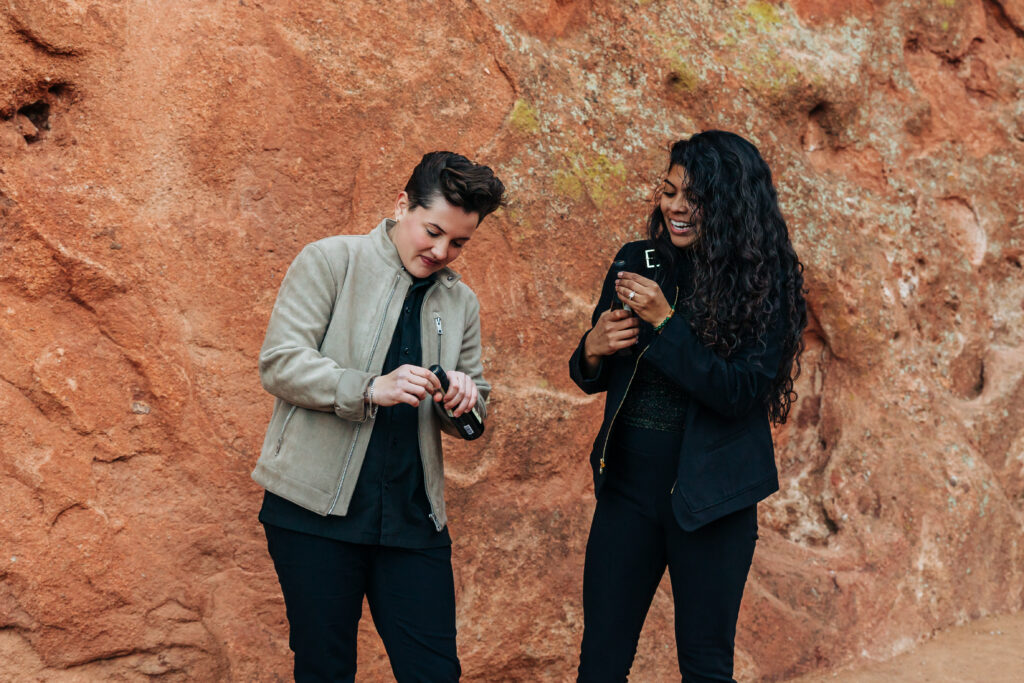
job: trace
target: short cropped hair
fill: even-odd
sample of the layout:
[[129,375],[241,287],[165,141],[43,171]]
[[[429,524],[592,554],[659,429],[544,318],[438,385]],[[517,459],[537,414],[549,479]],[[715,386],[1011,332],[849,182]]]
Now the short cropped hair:
[[437,197],[442,197],[450,204],[461,208],[468,213],[477,213],[479,221],[504,204],[505,187],[488,166],[474,163],[462,155],[446,151],[436,151],[425,154],[413,171],[405,187],[405,191],[409,199],[409,210],[421,206],[428,209]]

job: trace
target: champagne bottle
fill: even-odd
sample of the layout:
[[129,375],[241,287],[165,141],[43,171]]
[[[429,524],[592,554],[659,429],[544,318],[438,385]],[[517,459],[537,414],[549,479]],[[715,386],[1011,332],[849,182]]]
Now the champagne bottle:
[[[633,315],[635,315],[630,307],[622,302],[613,290],[612,296],[611,309],[613,310],[621,308]],[[611,265],[612,271],[616,277],[618,272],[626,270],[627,262],[621,259],[613,261]],[[625,357],[633,355],[633,346],[617,350],[613,355],[620,357]]]
[[[457,418],[450,409],[444,408],[446,413],[456,427],[461,437],[466,440],[473,440],[483,435],[484,425],[475,406]],[[435,364],[428,369],[437,377],[441,385],[442,391],[446,394],[450,386],[447,375],[440,365]]]

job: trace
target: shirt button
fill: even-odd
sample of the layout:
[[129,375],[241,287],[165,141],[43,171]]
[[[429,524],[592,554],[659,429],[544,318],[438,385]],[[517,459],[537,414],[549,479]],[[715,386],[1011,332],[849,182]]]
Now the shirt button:
[[403,354],[405,355],[409,355],[409,347],[404,347],[402,351]]
[[410,307],[406,307],[404,310],[405,313],[408,314],[411,312],[411,308]]

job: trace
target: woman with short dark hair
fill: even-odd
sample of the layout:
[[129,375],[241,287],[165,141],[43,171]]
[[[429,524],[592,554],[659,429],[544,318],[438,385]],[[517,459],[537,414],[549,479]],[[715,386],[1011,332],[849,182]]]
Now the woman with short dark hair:
[[579,669],[579,681],[626,681],[646,614],[667,565],[675,604],[675,632],[680,671],[686,681],[732,681],[735,628],[742,594],[757,539],[756,503],[779,488],[769,424],[785,422],[792,404],[806,317],[801,264],[792,247],[768,167],[754,145],[732,132],[708,131],[675,143],[648,222],[648,239],[624,245],[606,277],[591,324],[570,360],[570,376],[587,393],[607,392],[604,418],[591,455],[597,502],[586,552],[583,593],[584,628]]
[[[462,671],[457,657],[453,573],[443,491],[444,477],[439,430],[460,434],[452,420],[472,411],[482,420],[489,390],[481,364],[479,305],[475,295],[448,266],[461,254],[482,220],[502,203],[504,186],[489,168],[447,151],[425,154],[395,202],[395,218],[382,220],[368,235],[327,237],[303,248],[281,283],[258,361],[262,385],[277,398],[253,478],[267,489],[259,516],[284,595],[296,681],[353,681],[355,676],[357,630],[365,595],[397,680],[456,681]],[[447,368],[448,391],[428,366]]]

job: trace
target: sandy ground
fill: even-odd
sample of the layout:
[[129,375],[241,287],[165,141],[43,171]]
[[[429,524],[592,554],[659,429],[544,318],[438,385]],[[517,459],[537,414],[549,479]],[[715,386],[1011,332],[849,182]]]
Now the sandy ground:
[[791,679],[788,683],[878,683],[887,682],[913,683],[938,682],[1024,683],[1024,613],[1013,615],[986,618],[941,632],[913,650],[887,661],[862,665],[846,670]]

